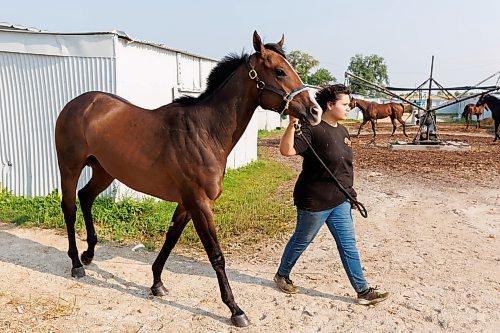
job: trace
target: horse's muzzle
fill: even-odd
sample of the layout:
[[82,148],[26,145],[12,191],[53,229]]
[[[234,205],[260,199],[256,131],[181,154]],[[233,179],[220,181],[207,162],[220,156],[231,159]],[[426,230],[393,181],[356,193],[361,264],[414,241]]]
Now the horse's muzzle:
[[320,123],[323,110],[318,106],[313,106],[309,108],[309,109],[303,116],[301,120],[302,122],[306,122],[313,126],[314,126]]

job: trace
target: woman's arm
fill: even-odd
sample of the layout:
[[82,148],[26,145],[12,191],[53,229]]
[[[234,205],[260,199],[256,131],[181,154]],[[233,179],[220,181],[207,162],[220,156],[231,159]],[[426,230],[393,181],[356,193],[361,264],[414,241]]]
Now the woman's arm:
[[280,148],[280,153],[285,156],[293,156],[297,154],[296,150],[294,148],[294,138],[295,130],[294,125],[297,119],[290,116],[289,117],[289,123],[280,141],[279,150]]

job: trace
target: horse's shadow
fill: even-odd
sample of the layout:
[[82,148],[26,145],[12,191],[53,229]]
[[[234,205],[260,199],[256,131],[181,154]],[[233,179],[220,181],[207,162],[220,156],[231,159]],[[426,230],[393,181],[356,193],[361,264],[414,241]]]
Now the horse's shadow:
[[[87,284],[116,290],[139,298],[146,299],[193,313],[211,318],[229,325],[229,319],[212,313],[202,309],[183,304],[164,298],[154,297],[150,294],[149,287],[125,280],[119,276],[99,267],[99,262],[108,260],[118,257],[143,263],[149,265],[154,261],[156,253],[144,251],[134,252],[127,248],[119,247],[111,245],[106,247],[106,251],[101,251],[97,248],[95,258],[98,262],[85,266],[86,270],[94,272],[104,279],[98,279],[88,274],[84,278],[76,280],[70,276],[71,262],[66,253],[54,247],[48,246],[25,238],[21,238],[6,231],[17,227],[9,224],[0,224],[0,262],[4,262],[17,265],[32,270],[57,276]],[[200,261],[189,257],[171,253],[164,269],[173,273],[212,278],[216,279],[216,275],[209,263]],[[274,281],[240,272],[234,269],[226,268],[228,279],[240,283],[267,287],[275,289]],[[335,301],[353,303],[352,299],[341,296],[337,296],[306,288],[301,288],[302,293],[309,296],[326,298]],[[167,288],[175,288],[175,283],[166,279]],[[40,261],[40,256],[44,257]]]

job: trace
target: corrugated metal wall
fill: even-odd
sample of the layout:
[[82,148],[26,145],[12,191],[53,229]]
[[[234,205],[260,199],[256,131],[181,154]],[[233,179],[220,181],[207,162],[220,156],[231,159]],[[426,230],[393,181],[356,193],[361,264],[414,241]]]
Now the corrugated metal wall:
[[177,86],[177,52],[152,46],[147,44],[131,42],[118,38],[115,46],[116,52],[116,94],[143,108],[153,109],[172,102],[172,88]]
[[[31,196],[44,195],[59,187],[59,178],[54,141],[54,128],[57,115],[68,101],[80,94],[90,90],[115,91],[114,68],[114,58],[63,57],[59,56],[0,52],[0,154],[1,184],[17,195]],[[88,178],[88,173],[80,179]]]

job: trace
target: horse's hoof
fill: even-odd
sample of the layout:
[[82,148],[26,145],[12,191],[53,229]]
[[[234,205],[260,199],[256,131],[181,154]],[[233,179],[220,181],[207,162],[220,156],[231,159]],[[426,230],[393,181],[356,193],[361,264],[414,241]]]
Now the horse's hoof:
[[246,315],[246,314],[243,313],[238,315],[233,315],[231,318],[231,322],[237,327],[246,327],[250,325],[250,322]]
[[165,296],[169,293],[168,292],[167,290],[163,285],[157,286],[155,286],[151,287],[151,291],[154,296],[160,296],[158,297]]
[[72,268],[71,272],[71,276],[75,278],[81,278],[85,276],[85,269],[82,267],[75,267],[77,268]]
[[81,256],[81,260],[84,265],[88,265],[92,262],[93,258],[93,256],[89,256],[87,251],[84,251]]

